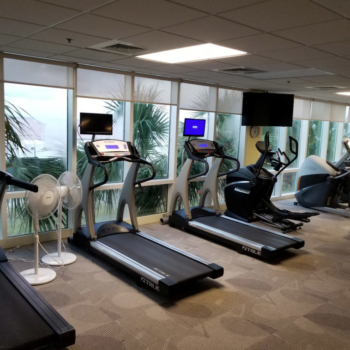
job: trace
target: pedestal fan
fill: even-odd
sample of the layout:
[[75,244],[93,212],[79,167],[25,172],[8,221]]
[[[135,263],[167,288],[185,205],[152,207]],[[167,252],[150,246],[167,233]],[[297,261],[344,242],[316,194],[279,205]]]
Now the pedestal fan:
[[39,229],[39,220],[45,219],[51,216],[57,210],[60,200],[60,186],[57,180],[51,175],[44,174],[37,177],[31,183],[38,186],[38,193],[26,191],[25,200],[25,205],[28,212],[34,219],[34,268],[21,272],[21,275],[32,285],[38,285],[47,283],[56,278],[56,272],[47,268],[39,268],[39,237],[38,233]]
[[58,248],[56,253],[46,255],[42,258],[42,262],[48,265],[53,266],[58,266],[67,265],[73,263],[76,259],[76,255],[66,252],[61,252],[62,242],[62,211],[63,207],[71,210],[76,208],[80,203],[82,199],[82,188],[81,183],[78,177],[73,173],[69,171],[62,173],[58,180],[60,187],[61,198],[59,202],[58,211]]

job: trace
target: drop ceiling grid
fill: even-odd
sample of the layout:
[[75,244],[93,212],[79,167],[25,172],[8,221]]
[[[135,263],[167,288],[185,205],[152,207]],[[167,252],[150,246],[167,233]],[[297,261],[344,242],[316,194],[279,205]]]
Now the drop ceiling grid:
[[[174,9],[174,21],[181,20],[181,24],[165,23],[131,23],[141,15],[137,13],[134,18],[118,18],[122,21],[105,17],[116,17],[107,12],[108,8],[118,8],[118,1],[84,0],[29,0],[25,2],[18,0],[0,0],[2,11],[0,16],[10,18],[0,18],[0,50],[27,55],[60,59],[67,57],[83,61],[146,71],[148,69],[171,75],[191,73],[198,79],[209,79],[234,83],[239,82],[256,86],[278,86],[267,81],[257,81],[211,71],[214,69],[222,69],[231,67],[244,66],[271,71],[300,69],[300,67],[310,67],[315,59],[315,65],[327,67],[336,66],[338,75],[332,77],[333,81],[348,81],[346,76],[342,77],[340,66],[344,67],[344,74],[349,75],[348,65],[350,49],[343,48],[350,43],[350,22],[342,16],[342,11],[347,15],[346,9],[327,0],[285,0],[290,18],[284,19],[286,10],[280,7],[280,0],[209,0],[201,7],[202,0],[175,0],[171,1],[149,0],[150,4],[160,4],[161,8]],[[87,47],[110,39],[126,39],[132,44],[140,46],[148,46],[149,51],[197,44],[210,41],[237,48],[245,49],[255,54],[237,58],[218,60],[207,63],[182,64],[173,69],[164,65],[156,66],[140,62],[136,59],[108,53],[85,50]],[[198,23],[205,23],[206,19],[208,28],[225,23],[222,28],[242,28],[241,32],[232,34],[220,33],[221,29],[210,38],[199,30],[190,29]],[[270,28],[262,27],[259,21],[251,22],[251,17],[257,17],[257,10],[261,19],[266,15],[265,21]],[[302,15],[295,19],[292,13],[302,6],[310,16]],[[335,28],[325,36],[315,28],[329,28],[334,24]],[[66,41],[68,35],[77,37],[70,46]],[[13,14],[13,9],[20,4],[22,9]],[[325,77],[319,77],[319,83],[328,81]],[[182,10],[185,15],[181,19],[177,19]],[[246,14],[239,19],[235,18],[237,14]],[[272,8],[275,16],[268,16]],[[334,40],[331,42],[319,42],[319,40]],[[304,32],[304,36],[298,37],[299,33]],[[312,35],[320,37],[326,39],[317,39]],[[328,66],[327,59],[331,62]],[[153,29],[159,26],[158,30]]]

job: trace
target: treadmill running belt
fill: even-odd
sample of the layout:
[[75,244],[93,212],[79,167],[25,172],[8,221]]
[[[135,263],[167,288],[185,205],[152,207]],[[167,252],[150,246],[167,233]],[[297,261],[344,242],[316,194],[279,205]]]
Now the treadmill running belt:
[[214,216],[208,216],[206,217],[200,217],[195,219],[194,221],[208,226],[215,229],[215,228],[226,232],[230,234],[238,236],[265,246],[269,246],[278,249],[286,249],[293,246],[298,243],[287,236],[284,236],[276,234],[250,226],[245,225],[231,220]]
[[0,271],[0,308],[1,312],[0,325],[0,349],[17,349],[15,350],[34,348],[39,348],[51,342],[55,335],[54,331],[52,329],[22,296],[19,292]]
[[213,269],[201,263],[145,238],[133,233],[119,233],[98,239],[98,241],[138,262],[152,270],[157,272],[163,275],[168,274],[171,279],[179,283],[184,282],[195,277],[206,276],[210,275]]

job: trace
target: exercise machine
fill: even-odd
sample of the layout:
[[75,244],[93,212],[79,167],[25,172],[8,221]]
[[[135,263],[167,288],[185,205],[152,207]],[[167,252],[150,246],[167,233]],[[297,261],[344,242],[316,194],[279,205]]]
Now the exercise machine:
[[300,167],[298,174],[298,186],[295,195],[296,200],[295,204],[322,211],[338,214],[346,217],[350,217],[350,203],[349,199],[350,171],[348,160],[350,156],[350,139],[344,139],[343,144],[346,151],[340,159],[334,164],[319,157],[314,155],[309,156]]
[[[310,222],[310,217],[320,214],[313,212],[296,213],[276,207],[271,200],[274,187],[280,174],[298,158],[298,144],[297,140],[290,136],[289,139],[289,148],[293,157],[291,160],[285,152],[280,150],[272,151],[269,142],[269,133],[266,133],[264,140],[256,142],[256,147],[260,154],[257,163],[245,167],[241,167],[237,172],[227,175],[225,190],[225,199],[227,207],[225,215],[242,221],[251,222],[261,220],[269,225],[279,229],[284,233],[290,232],[301,228],[302,224]],[[272,174],[265,165],[270,164],[277,173]]]
[[[248,253],[265,258],[272,258],[288,248],[300,248],[304,246],[304,241],[300,239],[255,226],[249,223],[241,221],[220,213],[217,191],[217,181],[219,177],[235,173],[239,168],[239,164],[238,160],[225,154],[222,147],[215,141],[203,139],[191,139],[192,135],[184,131],[184,136],[189,136],[188,140],[183,144],[188,157],[182,168],[175,185],[169,208],[169,225],[213,240],[219,242],[235,249],[241,253]],[[191,208],[189,201],[189,195],[188,182],[198,177],[207,175],[200,196],[199,205]],[[202,133],[197,131],[202,127],[200,123],[196,124],[194,120],[189,118],[190,122],[185,120],[185,131],[191,127],[194,128],[193,136],[204,136],[204,127]],[[224,159],[230,160],[236,162],[236,168],[230,170],[224,173],[219,173],[221,164]],[[194,161],[204,163],[205,167],[205,171],[200,174],[190,175]],[[205,206],[206,197],[210,194],[214,202],[214,210]],[[216,159],[210,169],[207,161],[209,157],[215,157]],[[184,209],[177,209],[177,204],[180,199],[182,199]]]
[[[74,230],[74,236],[68,241],[102,257],[133,276],[140,285],[147,286],[165,295],[173,294],[179,290],[179,286],[183,286],[189,282],[201,279],[206,277],[217,278],[223,275],[223,268],[179,249],[139,231],[135,202],[135,186],[153,179],[156,174],[154,165],[141,158],[135,146],[130,142],[109,139],[86,142],[84,147],[88,159],[88,163],[82,179],[83,199],[75,211]],[[120,197],[117,211],[116,220],[96,223],[95,219],[93,197],[94,189],[103,185],[108,181],[109,175],[106,165],[122,161],[132,163],[124,182]],[[150,167],[152,174],[149,178],[137,180],[138,171],[141,164]],[[97,168],[103,169],[104,177],[103,181],[93,184],[94,173]],[[123,221],[124,207],[128,206],[131,224]],[[85,215],[86,225],[81,225],[83,211]]]
[[[63,349],[75,343],[75,331],[73,327],[61,317],[53,307],[23,278],[9,262],[4,252],[0,247],[0,307],[1,311],[0,330],[0,349],[21,349],[25,350],[38,349]],[[38,187],[29,183],[18,180],[8,173],[0,171],[0,204],[2,203],[6,190],[6,185],[13,185],[29,191],[38,192]]]

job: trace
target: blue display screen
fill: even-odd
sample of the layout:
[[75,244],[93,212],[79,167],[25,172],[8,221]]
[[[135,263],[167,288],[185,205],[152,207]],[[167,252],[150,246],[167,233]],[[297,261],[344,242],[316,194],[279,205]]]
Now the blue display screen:
[[204,148],[208,148],[208,144],[203,143],[199,143],[201,144],[198,144],[198,146]]
[[105,145],[106,149],[119,149],[118,145],[106,145],[106,147]]
[[204,136],[205,132],[205,126],[206,120],[202,119],[192,119],[186,118],[184,124],[184,131],[183,135],[186,136]]

